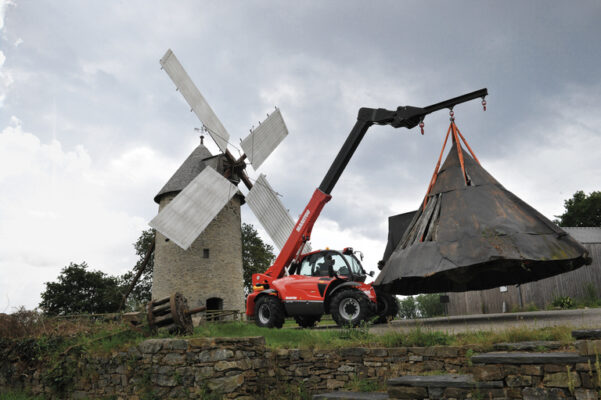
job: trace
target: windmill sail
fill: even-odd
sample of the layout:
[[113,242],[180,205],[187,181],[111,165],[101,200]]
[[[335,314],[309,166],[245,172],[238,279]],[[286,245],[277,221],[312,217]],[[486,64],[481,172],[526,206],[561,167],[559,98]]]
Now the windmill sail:
[[229,139],[229,134],[207,102],[180,63],[170,48],[161,59],[160,63],[197,116],[207,129],[209,133],[221,151],[226,152]]
[[506,285],[523,283],[540,279],[572,270],[590,262],[587,250],[564,231],[506,189],[489,174],[478,162],[468,155],[454,135],[453,145],[440,171],[435,174],[431,190],[408,226],[400,224],[402,231],[392,235],[397,242],[375,283],[394,293],[404,295],[453,291],[481,290]]
[[241,146],[248,159],[256,171],[266,159],[287,135],[288,131],[279,109],[276,109],[268,118],[255,129],[241,142]]
[[[276,193],[267,181],[265,175],[261,174],[246,197],[246,201],[249,206],[261,224],[265,229],[277,247],[281,250],[289,237],[294,227],[294,221],[282,203],[278,198]],[[311,251],[307,244],[304,251]]]
[[236,187],[212,168],[206,167],[168,204],[162,209],[156,217],[148,224],[164,235],[186,251],[189,247],[238,191]]

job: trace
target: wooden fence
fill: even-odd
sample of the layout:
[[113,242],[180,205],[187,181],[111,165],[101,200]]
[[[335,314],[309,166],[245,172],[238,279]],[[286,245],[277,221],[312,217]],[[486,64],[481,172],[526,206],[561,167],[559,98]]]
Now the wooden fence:
[[584,298],[591,292],[597,297],[601,297],[601,243],[594,243],[590,244],[584,244],[593,260],[592,264],[570,272],[518,286],[508,286],[507,291],[503,292],[498,288],[486,290],[455,293],[449,293],[449,302],[447,306],[448,315],[459,315],[489,313],[499,313],[527,307],[533,305],[540,309],[544,309],[548,305],[558,296],[568,296],[573,299]]

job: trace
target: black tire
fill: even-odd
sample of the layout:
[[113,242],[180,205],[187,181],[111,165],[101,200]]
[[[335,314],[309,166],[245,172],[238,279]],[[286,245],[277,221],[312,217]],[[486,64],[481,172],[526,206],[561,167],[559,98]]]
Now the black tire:
[[285,320],[285,314],[283,306],[279,299],[272,295],[264,295],[257,300],[255,304],[255,321],[257,326],[261,327],[276,328],[280,329],[283,325]]
[[367,296],[357,290],[351,289],[343,289],[336,293],[335,293],[330,303],[330,312],[334,320],[338,326],[350,326],[354,327],[359,325],[362,321],[366,321],[372,314]]
[[377,301],[377,309],[376,313],[378,318],[373,323],[386,323],[395,318],[399,311],[398,303],[396,299],[393,295],[379,291],[376,291]]
[[293,316],[298,325],[303,328],[311,328],[315,327],[316,323],[320,321],[322,316],[320,315],[307,315],[299,316],[301,315],[297,316]]

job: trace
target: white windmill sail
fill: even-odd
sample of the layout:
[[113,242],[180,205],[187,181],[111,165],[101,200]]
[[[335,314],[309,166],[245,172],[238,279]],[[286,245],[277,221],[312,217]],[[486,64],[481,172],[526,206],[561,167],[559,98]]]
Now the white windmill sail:
[[149,225],[164,235],[186,251],[190,246],[231,199],[238,190],[235,186],[212,168],[206,167],[168,204],[161,210],[157,216],[150,221]]
[[288,134],[288,130],[278,108],[268,118],[255,129],[241,142],[241,146],[254,169],[256,171],[265,160]]
[[175,84],[177,88],[183,96],[202,123],[206,126],[211,136],[223,153],[226,152],[229,139],[229,134],[207,102],[180,63],[170,48],[160,60],[161,65]]
[[[246,197],[246,201],[249,206],[261,224],[265,229],[277,247],[281,250],[285,244],[294,227],[294,221],[263,174],[261,174]],[[307,243],[304,251],[311,250]]]

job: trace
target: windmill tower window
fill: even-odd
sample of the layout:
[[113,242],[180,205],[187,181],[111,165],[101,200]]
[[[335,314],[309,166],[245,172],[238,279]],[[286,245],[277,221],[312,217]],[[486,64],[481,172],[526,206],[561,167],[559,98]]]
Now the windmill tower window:
[[209,249],[205,248],[204,250],[203,248],[203,258],[204,258],[208,259],[210,255]]

